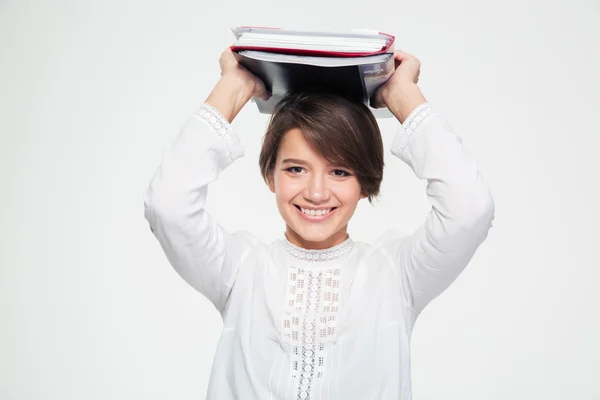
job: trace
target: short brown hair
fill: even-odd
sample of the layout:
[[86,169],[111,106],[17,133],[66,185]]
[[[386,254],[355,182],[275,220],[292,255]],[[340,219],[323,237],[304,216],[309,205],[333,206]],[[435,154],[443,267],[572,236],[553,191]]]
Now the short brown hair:
[[384,165],[383,144],[379,127],[375,118],[367,106],[340,95],[313,88],[300,92],[289,94],[276,105],[263,139],[259,162],[262,176],[266,182],[275,165],[279,148],[285,133],[295,128],[301,129],[304,137],[315,150],[331,163],[345,166],[354,172],[360,184],[362,193],[368,197],[369,202],[379,194]]

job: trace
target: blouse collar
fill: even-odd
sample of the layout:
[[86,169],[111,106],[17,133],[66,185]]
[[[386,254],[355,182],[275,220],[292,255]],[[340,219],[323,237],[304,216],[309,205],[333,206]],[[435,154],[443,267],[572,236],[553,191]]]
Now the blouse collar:
[[282,243],[287,252],[295,258],[300,260],[314,262],[321,262],[332,261],[340,258],[347,254],[353,248],[353,240],[349,237],[343,242],[330,248],[324,249],[304,249],[292,243],[283,235]]

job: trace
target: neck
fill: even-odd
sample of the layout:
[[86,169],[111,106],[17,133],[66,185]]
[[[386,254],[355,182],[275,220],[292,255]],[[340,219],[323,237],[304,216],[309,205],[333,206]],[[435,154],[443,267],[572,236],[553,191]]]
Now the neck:
[[285,235],[288,241],[293,244],[299,247],[309,250],[319,250],[331,248],[344,242],[350,236],[347,234],[346,227],[341,229],[328,238],[322,241],[310,241],[303,238],[294,231],[288,226],[286,228]]

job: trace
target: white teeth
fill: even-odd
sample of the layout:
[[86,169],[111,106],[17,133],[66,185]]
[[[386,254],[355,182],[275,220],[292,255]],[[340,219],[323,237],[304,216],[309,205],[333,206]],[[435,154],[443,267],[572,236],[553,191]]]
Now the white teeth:
[[312,216],[321,216],[326,214],[330,212],[332,210],[330,209],[314,210],[301,208],[301,210],[304,214]]

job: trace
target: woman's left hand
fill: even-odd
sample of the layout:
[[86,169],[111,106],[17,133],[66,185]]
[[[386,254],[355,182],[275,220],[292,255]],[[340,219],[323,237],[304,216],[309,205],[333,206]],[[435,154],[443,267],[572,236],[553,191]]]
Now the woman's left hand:
[[371,106],[376,108],[390,107],[390,99],[399,95],[408,88],[414,87],[418,82],[420,71],[420,61],[412,55],[397,49],[394,53],[395,65],[395,71],[387,82],[377,89],[371,100]]

